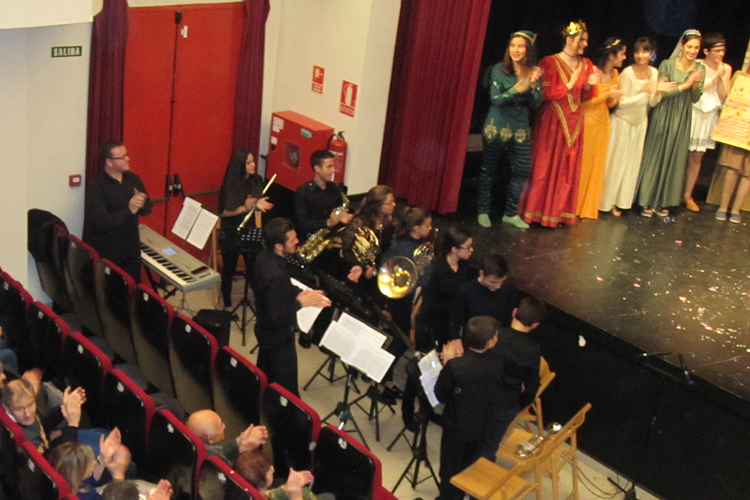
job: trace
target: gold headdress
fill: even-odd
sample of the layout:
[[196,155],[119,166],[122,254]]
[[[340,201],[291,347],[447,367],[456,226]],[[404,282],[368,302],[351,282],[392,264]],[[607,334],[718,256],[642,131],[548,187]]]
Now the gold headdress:
[[620,44],[621,42],[621,40],[619,39],[615,39],[612,43],[608,44],[604,49],[604,50],[608,50]]
[[521,37],[527,39],[532,46],[534,44],[537,37],[537,34],[534,33],[530,31],[522,30],[521,31],[517,31],[512,34],[511,38],[517,37]]
[[563,36],[569,37],[575,37],[583,32],[587,31],[586,23],[581,20],[577,22],[570,22],[569,25],[564,28],[562,32]]

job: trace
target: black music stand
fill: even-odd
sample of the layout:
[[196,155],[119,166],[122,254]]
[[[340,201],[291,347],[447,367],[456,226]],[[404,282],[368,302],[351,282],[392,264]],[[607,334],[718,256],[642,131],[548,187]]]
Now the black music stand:
[[[409,446],[412,452],[412,458],[390,493],[395,493],[402,481],[410,474],[409,482],[413,490],[419,484],[427,480],[431,477],[439,488],[439,482],[430,462],[427,452],[427,443],[426,436],[430,418],[434,413],[420,380],[420,370],[418,364],[419,357],[411,358],[407,366],[407,380],[402,407],[402,414],[405,425],[387,448],[387,452],[391,450],[402,436]],[[420,466],[423,462],[431,474],[419,480]],[[407,430],[413,431],[414,435],[412,442],[408,441],[405,434]],[[419,404],[418,411],[414,411],[415,402]],[[410,471],[413,465],[415,470]]]
[[[247,326],[256,315],[256,312],[252,303],[249,299],[249,281],[252,270],[251,268],[257,254],[264,246],[264,242],[262,232],[262,228],[250,227],[237,228],[237,233],[240,249],[245,263],[244,288],[243,297],[237,305],[231,311],[233,319],[241,307],[241,317],[234,321],[240,330],[242,335],[242,345],[246,346],[246,334]],[[257,345],[253,350],[257,349]]]

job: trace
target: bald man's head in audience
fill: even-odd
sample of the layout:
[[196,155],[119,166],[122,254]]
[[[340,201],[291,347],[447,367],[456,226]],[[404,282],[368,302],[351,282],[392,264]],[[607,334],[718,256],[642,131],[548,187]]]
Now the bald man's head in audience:
[[215,412],[211,410],[200,410],[190,415],[188,419],[187,424],[191,431],[197,435],[204,443],[213,445],[219,443],[225,439],[225,432],[226,426],[219,415]]

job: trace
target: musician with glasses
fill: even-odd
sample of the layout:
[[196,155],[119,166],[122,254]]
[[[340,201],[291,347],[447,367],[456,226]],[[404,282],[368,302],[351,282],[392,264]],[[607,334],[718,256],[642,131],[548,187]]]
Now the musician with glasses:
[[[219,233],[219,244],[222,254],[221,289],[224,307],[228,310],[232,308],[231,292],[232,288],[232,282],[240,255],[244,256],[246,269],[252,269],[252,256],[242,254],[237,229],[249,212],[256,210],[260,212],[265,212],[273,207],[266,197],[262,197],[264,182],[262,177],[256,173],[256,165],[255,156],[247,150],[240,149],[235,151],[231,158],[226,170],[219,195],[219,210],[221,217],[221,227]],[[248,223],[253,224],[253,220]]]
[[152,208],[152,202],[139,176],[129,171],[129,158],[127,149],[122,141],[108,141],[101,146],[99,156],[103,171],[90,185],[87,194],[88,235],[85,239],[98,252],[100,257],[108,259],[132,276],[136,283],[140,283],[140,249],[139,216],[150,215]]
[[329,150],[316,150],[311,156],[311,164],[313,171],[313,177],[312,181],[300,185],[295,193],[295,220],[301,237],[305,239],[317,231],[325,228],[332,229],[340,224],[348,224],[354,215],[348,212],[348,208],[340,209],[347,201],[337,185],[332,180],[335,173],[334,156]]

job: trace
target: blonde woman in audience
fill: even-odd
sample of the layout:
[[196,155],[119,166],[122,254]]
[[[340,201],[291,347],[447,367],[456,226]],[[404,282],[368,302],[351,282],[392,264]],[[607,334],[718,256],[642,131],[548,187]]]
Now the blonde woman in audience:
[[626,57],[626,46],[619,38],[608,38],[600,49],[600,56],[595,69],[600,82],[592,86],[592,98],[582,104],[584,117],[583,146],[577,204],[577,213],[580,218],[598,218],[599,199],[601,195],[610,129],[610,109],[616,106],[621,93],[618,83],[619,77],[618,71]]
[[693,104],[687,175],[683,200],[688,210],[696,212],[701,209],[692,197],[693,190],[700,172],[702,159],[706,150],[715,148],[715,142],[710,138],[718,121],[720,109],[728,94],[732,70],[731,66],[723,62],[726,51],[726,39],[720,34],[712,33],[706,35],[702,40],[702,51],[705,57],[700,61],[705,68],[705,81],[701,98]]
[[610,212],[615,216],[620,216],[623,210],[631,209],[641,162],[648,123],[648,112],[650,108],[657,105],[661,98],[661,92],[675,90],[676,82],[658,81],[658,70],[649,64],[655,56],[655,45],[649,38],[643,37],[635,42],[633,55],[634,63],[623,70],[619,78],[619,85],[622,93],[617,107],[610,117],[611,123],[610,134],[601,197],[599,203],[599,211]]

